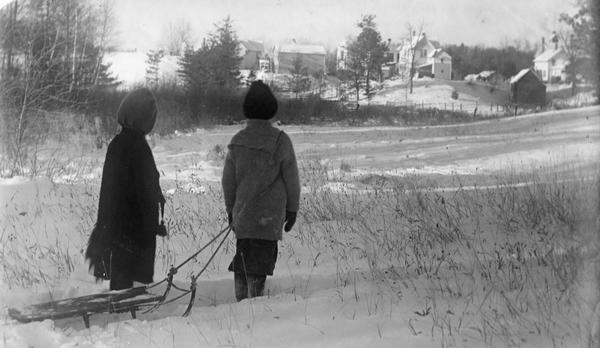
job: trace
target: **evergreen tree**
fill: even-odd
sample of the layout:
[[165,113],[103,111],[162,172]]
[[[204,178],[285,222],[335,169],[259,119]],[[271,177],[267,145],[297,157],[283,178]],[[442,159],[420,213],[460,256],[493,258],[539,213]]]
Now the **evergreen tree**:
[[146,82],[149,87],[156,88],[158,87],[159,79],[159,66],[161,61],[164,56],[164,51],[162,50],[154,51],[156,50],[150,50],[147,54],[146,62],[146,67],[145,74]]
[[299,54],[294,57],[292,61],[292,68],[290,71],[291,76],[288,79],[288,88],[294,93],[296,98],[298,98],[300,93],[304,92],[308,89],[310,85],[310,81],[308,75],[308,69],[303,64],[302,58]]
[[209,66],[213,84],[219,91],[230,91],[238,87],[240,78],[239,66],[242,59],[239,53],[239,41],[236,33],[233,28],[233,22],[228,15],[221,23],[216,25],[216,32],[209,37],[210,45],[210,59]]
[[350,59],[354,61],[355,65],[360,65],[360,69],[365,75],[365,80],[364,84],[367,96],[370,97],[370,82],[374,76],[379,76],[381,72],[381,65],[384,59],[384,54],[386,47],[382,41],[380,33],[376,30],[376,25],[374,21],[375,15],[365,15],[357,25],[361,30],[357,38],[350,44],[348,48]]

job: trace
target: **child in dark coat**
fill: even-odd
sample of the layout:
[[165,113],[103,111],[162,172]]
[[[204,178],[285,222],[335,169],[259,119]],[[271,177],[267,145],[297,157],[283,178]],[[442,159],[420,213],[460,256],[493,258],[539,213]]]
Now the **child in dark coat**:
[[300,197],[300,188],[297,164],[292,142],[287,134],[273,126],[270,120],[277,112],[277,101],[268,86],[261,81],[255,81],[250,87],[243,104],[244,115],[248,118],[246,127],[235,135],[229,144],[223,172],[222,183],[227,214],[236,236],[236,253],[229,267],[230,271],[234,272],[235,292],[237,300],[263,295],[266,277],[273,274],[278,252],[277,242],[282,239],[282,228],[287,232],[291,230],[296,220]]
[[157,113],[156,99],[148,89],[138,89],[127,95],[122,102],[117,113],[118,122],[122,126],[122,130],[109,144],[103,169],[97,221],[89,240],[85,256],[89,261],[97,279],[110,279],[110,289],[115,290],[133,287],[133,282],[149,283],[153,282],[156,241],[156,235],[158,231],[159,204],[165,204],[159,183],[159,176],[151,150],[145,138],[155,124]]

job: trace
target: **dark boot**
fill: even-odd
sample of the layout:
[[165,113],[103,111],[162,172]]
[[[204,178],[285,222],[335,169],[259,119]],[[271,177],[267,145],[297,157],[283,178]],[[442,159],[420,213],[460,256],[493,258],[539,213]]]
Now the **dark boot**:
[[248,298],[248,285],[246,277],[244,273],[238,272],[234,272],[234,283],[235,293],[236,299],[238,302],[244,299]]
[[249,292],[249,296],[252,297],[256,297],[263,296],[264,292],[265,283],[266,279],[266,275],[253,275],[249,274],[247,277],[247,284]]

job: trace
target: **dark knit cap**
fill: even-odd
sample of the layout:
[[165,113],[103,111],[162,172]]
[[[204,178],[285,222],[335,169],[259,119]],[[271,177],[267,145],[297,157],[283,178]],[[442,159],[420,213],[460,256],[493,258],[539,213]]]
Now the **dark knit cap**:
[[122,101],[117,112],[117,119],[119,124],[124,127],[132,128],[141,132],[144,134],[148,134],[152,129],[156,121],[157,111],[156,99],[151,91],[145,88],[140,88],[129,93]]
[[270,89],[268,85],[264,84],[260,79],[252,83],[246,95],[243,105],[243,111],[245,116],[250,119],[270,119],[276,114],[278,106],[277,105],[277,101]]

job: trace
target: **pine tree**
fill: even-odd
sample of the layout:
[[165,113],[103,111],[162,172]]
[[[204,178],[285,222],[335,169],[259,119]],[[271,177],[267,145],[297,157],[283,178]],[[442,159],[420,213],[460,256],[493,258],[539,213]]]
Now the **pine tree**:
[[370,97],[370,82],[374,76],[378,76],[381,72],[381,65],[384,59],[384,54],[386,47],[382,40],[379,32],[374,21],[375,15],[365,15],[357,25],[361,30],[356,39],[349,44],[348,51],[348,57],[351,62],[352,67],[349,68],[356,72],[351,74],[353,82],[354,88],[360,88],[362,77],[357,73],[364,74],[364,85],[367,97]]
[[303,64],[302,57],[298,54],[293,58],[292,63],[292,68],[290,71],[291,76],[288,79],[288,88],[294,93],[296,98],[298,98],[300,93],[305,92],[309,88],[310,82],[308,75],[308,69]]
[[152,88],[157,88],[159,81],[159,66],[161,61],[164,56],[164,51],[162,50],[154,51],[156,50],[151,50],[147,53],[147,57],[145,62],[146,66],[146,71],[145,69],[146,77],[145,75],[147,85]]

